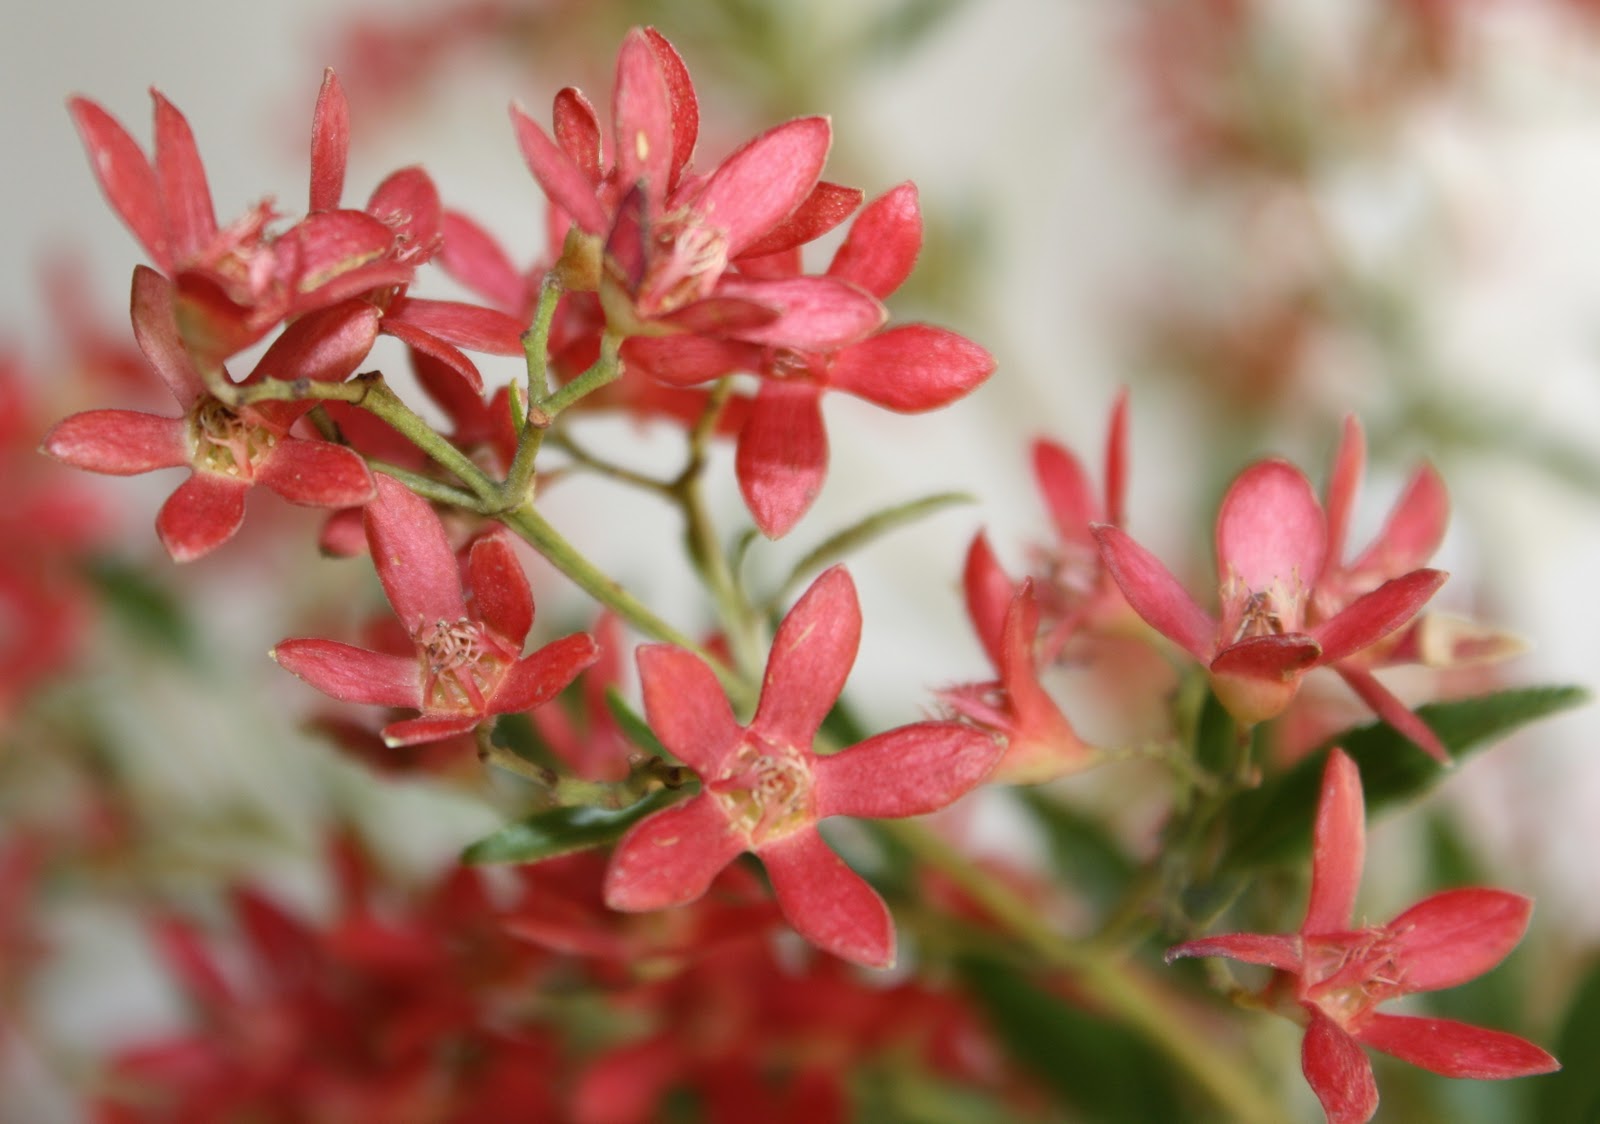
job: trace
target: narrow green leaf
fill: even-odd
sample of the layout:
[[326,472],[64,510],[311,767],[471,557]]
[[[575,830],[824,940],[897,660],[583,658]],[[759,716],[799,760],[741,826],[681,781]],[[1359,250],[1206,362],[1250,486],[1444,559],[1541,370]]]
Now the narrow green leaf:
[[948,507],[976,502],[973,496],[965,493],[948,492],[936,494],[884,509],[868,516],[824,540],[796,562],[789,575],[773,598],[773,602],[783,602],[809,576],[843,555],[855,550],[890,531]]
[[1016,1062],[1029,1071],[1063,1104],[1078,1110],[1073,1119],[1100,1121],[1170,1121],[1192,1119],[1169,1078],[1173,1068],[1145,1039],[1126,1028],[1072,1004],[1039,985],[1039,980],[992,959],[968,956],[957,963],[958,974],[989,1019],[1002,1045]]
[[1196,724],[1195,743],[1195,760],[1207,772],[1218,774],[1231,770],[1237,765],[1239,753],[1238,747],[1239,733],[1236,722],[1213,692],[1208,689]]
[[619,838],[636,822],[673,803],[685,794],[685,790],[661,789],[628,808],[612,809],[589,806],[562,807],[536,813],[471,844],[463,852],[462,861],[468,864],[511,863],[529,863],[612,843]]
[[[1259,788],[1238,797],[1226,814],[1233,831],[1223,868],[1231,870],[1294,859],[1309,852],[1311,829],[1326,757],[1333,746],[1342,746],[1360,768],[1368,814],[1423,793],[1450,772],[1385,723],[1380,722],[1343,732],[1288,771],[1267,779]],[[1588,701],[1589,695],[1583,688],[1568,686],[1511,689],[1479,697],[1425,705],[1416,712],[1441,739],[1457,762],[1474,752],[1484,749],[1525,725]]]
[[87,576],[99,591],[111,614],[138,639],[161,651],[186,661],[198,660],[199,653],[195,631],[182,603],[169,586],[159,581],[143,568],[125,559],[108,554],[89,559],[84,568]]
[[1565,1066],[1556,1074],[1538,1078],[1538,1110],[1529,1117],[1543,1124],[1594,1124],[1600,1120],[1600,1068],[1592,1063],[1600,1056],[1600,961],[1596,961],[1574,992],[1552,1052]]
[[1017,798],[1032,815],[1043,833],[1048,852],[1056,872],[1077,891],[1101,908],[1108,907],[1120,897],[1136,870],[1133,863],[1103,823],[1034,787],[1012,789]]

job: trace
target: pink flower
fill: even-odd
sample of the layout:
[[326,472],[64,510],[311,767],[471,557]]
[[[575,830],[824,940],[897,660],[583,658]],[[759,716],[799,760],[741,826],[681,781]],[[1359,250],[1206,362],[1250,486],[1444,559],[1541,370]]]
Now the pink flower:
[[1527,898],[1499,890],[1472,888],[1446,891],[1427,898],[1383,926],[1350,927],[1364,855],[1364,807],[1359,770],[1343,751],[1335,748],[1328,759],[1314,831],[1312,883],[1306,917],[1297,933],[1289,935],[1229,934],[1188,941],[1170,949],[1166,957],[1219,956],[1271,967],[1294,976],[1295,1017],[1308,1025],[1302,1049],[1303,1071],[1332,1124],[1364,1124],[1376,1111],[1378,1096],[1370,1065],[1360,1046],[1367,1045],[1444,1076],[1497,1079],[1552,1072],[1560,1064],[1542,1049],[1518,1037],[1445,1019],[1378,1013],[1378,1004],[1404,995],[1452,987],[1477,977],[1499,963],[1523,936],[1533,905]]
[[390,723],[382,732],[387,745],[400,746],[440,740],[471,731],[490,716],[527,710],[550,700],[600,655],[594,640],[585,634],[570,635],[523,657],[522,650],[535,613],[528,581],[508,541],[496,534],[480,538],[469,552],[464,589],[461,569],[439,519],[428,503],[391,478],[377,477],[377,498],[366,506],[366,531],[370,552],[389,602],[416,646],[410,656],[371,651],[324,639],[294,639],[282,641],[272,652],[279,664],[336,700],[417,709],[421,717]]
[[757,710],[748,727],[739,726],[709,666],[681,648],[646,644],[637,651],[646,715],[664,746],[702,777],[701,794],[640,821],[618,844],[606,879],[606,901],[612,908],[628,911],[654,910],[694,900],[703,894],[717,873],[743,851],[761,857],[786,918],[808,941],[845,959],[880,968],[893,962],[892,921],[879,895],[824,843],[815,825],[828,816],[899,817],[922,814],[945,806],[983,779],[1001,754],[991,737],[958,722],[925,722],[892,730],[834,754],[817,755],[810,746],[842,689],[858,647],[862,619],[853,583],[844,568],[834,567],[821,575],[781,623],[773,642]]
[[[65,418],[47,434],[41,447],[52,456],[82,469],[116,475],[132,475],[163,468],[189,466],[192,475],[167,499],[157,518],[158,535],[175,561],[190,561],[231,539],[243,521],[246,492],[259,483],[297,504],[341,508],[366,502],[373,494],[373,480],[359,454],[333,443],[290,436],[289,429],[311,403],[272,402],[234,409],[209,393],[179,335],[173,284],[143,265],[134,271],[131,318],[137,343],[185,412],[176,418],[118,409],[93,410]],[[376,313],[364,302],[350,301],[301,316],[269,347],[244,384],[268,377],[338,382],[349,376],[368,353],[376,336]]]
[[[1208,667],[1214,692],[1238,721],[1251,724],[1277,716],[1290,704],[1305,673],[1316,666],[1335,665],[1383,639],[1409,621],[1445,579],[1443,572],[1419,568],[1381,584],[1325,620],[1313,622],[1307,617],[1312,586],[1323,570],[1327,532],[1323,512],[1302,472],[1275,458],[1257,463],[1239,475],[1224,498],[1216,523],[1216,552],[1221,616],[1215,619],[1197,605],[1174,576],[1156,558],[1116,527],[1100,525],[1093,528],[1106,564],[1133,609],[1151,625]],[[1439,757],[1437,744],[1421,746]]]
[[[924,323],[885,328],[863,338],[761,347],[747,339],[719,341],[684,335],[633,340],[623,354],[663,381],[684,387],[742,369],[760,374],[762,384],[737,443],[736,471],[745,501],[762,532],[774,539],[788,532],[814,501],[825,478],[829,449],[820,405],[825,391],[839,390],[900,413],[919,413],[946,406],[975,389],[994,371],[995,361],[987,351],[955,332]],[[894,292],[910,274],[922,244],[922,223],[915,185],[904,182],[864,208],[831,262],[827,275],[882,299]],[[745,271],[773,280],[803,281],[797,247],[744,263]]]
[[687,171],[698,133],[698,104],[687,69],[667,40],[651,28],[630,31],[619,52],[613,93],[610,152],[603,151],[600,121],[589,101],[575,88],[556,95],[553,138],[515,106],[512,118],[524,159],[547,196],[573,222],[561,271],[568,288],[599,291],[610,329],[625,335],[652,335],[684,331],[775,346],[821,347],[861,338],[881,325],[885,314],[879,302],[860,289],[831,278],[766,279],[733,275],[728,267],[745,254],[776,252],[810,240],[847,215],[835,205],[842,190],[818,182],[831,142],[831,128],[824,117],[799,118],[762,133],[705,175]]

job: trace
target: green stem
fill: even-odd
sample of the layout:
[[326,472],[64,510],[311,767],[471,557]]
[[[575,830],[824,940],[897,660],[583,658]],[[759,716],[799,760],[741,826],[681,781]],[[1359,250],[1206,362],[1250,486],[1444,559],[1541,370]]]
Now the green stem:
[[552,429],[548,435],[548,439],[571,457],[576,464],[608,478],[661,495],[674,497],[673,484],[613,463],[593,453],[574,440],[570,434],[560,429]]
[[623,372],[619,354],[624,338],[607,332],[602,336],[600,356],[592,366],[557,391],[536,399],[530,408],[531,424],[536,424],[538,419],[534,411],[542,411],[548,421],[583,397],[615,380]]
[[367,463],[370,470],[383,473],[403,483],[413,492],[430,501],[483,514],[487,513],[484,502],[474,495],[419,473],[368,457]]
[[542,283],[532,325],[523,337],[528,383],[527,407],[520,401],[514,384],[510,395],[514,424],[518,434],[518,444],[501,491],[505,508],[513,508],[531,498],[536,459],[552,416],[541,406],[549,396],[548,379],[548,342],[554,316],[563,290],[553,270]]
[[1176,1062],[1227,1111],[1229,1120],[1271,1124],[1281,1119],[1281,1112],[1234,1056],[1213,1042],[1213,1027],[1200,1024],[1174,996],[1139,973],[1123,956],[1064,939],[1047,925],[1028,902],[970,862],[964,855],[921,825],[910,821],[886,821],[880,825],[922,860],[948,876],[1006,926],[1050,967],[1069,974],[1089,998],[1100,1003],[1121,1022],[1138,1031]]

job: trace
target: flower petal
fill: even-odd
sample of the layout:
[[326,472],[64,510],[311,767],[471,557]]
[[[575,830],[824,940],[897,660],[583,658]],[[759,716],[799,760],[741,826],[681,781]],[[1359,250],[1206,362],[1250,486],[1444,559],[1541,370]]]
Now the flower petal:
[[589,234],[604,237],[608,224],[607,216],[596,197],[594,185],[579,166],[529,117],[514,104],[510,111],[519,146],[530,170],[551,203],[566,213],[574,223]]
[[631,338],[623,345],[622,356],[629,370],[636,370],[653,378],[681,387],[692,386],[732,373],[759,369],[764,351],[757,345],[688,333],[668,336]]
[[655,51],[671,96],[671,116],[673,124],[673,137],[672,180],[668,187],[675,187],[683,169],[689,164],[697,141],[699,122],[699,111],[697,98],[688,69],[677,51],[665,37],[653,27],[645,27],[644,33]]
[[768,658],[759,704],[749,729],[782,744],[809,751],[815,735],[840,694],[856,656],[861,632],[861,616],[855,585],[844,567],[836,565],[819,576],[780,623]]
[[743,840],[731,829],[726,816],[713,798],[703,794],[649,816],[629,830],[617,844],[606,873],[604,894],[607,907],[624,912],[653,911],[701,898],[719,872],[745,849]]
[[1180,958],[1222,956],[1241,962],[1268,966],[1289,972],[1299,972],[1303,964],[1300,939],[1292,936],[1241,933],[1237,934],[1222,934],[1193,940],[1173,946],[1166,951],[1165,958],[1168,963]]
[[1318,578],[1325,553],[1325,519],[1310,484],[1301,471],[1285,461],[1270,458],[1245,469],[1230,487],[1219,510],[1216,529],[1217,574],[1225,584],[1235,578],[1249,591],[1265,591],[1276,585],[1307,588]]
[[1420,569],[1392,579],[1354,601],[1332,618],[1315,626],[1310,632],[1322,647],[1322,663],[1335,663],[1372,645],[1401,627],[1414,616],[1448,577],[1442,570]]
[[281,666],[322,692],[340,701],[395,707],[420,708],[422,700],[421,671],[417,657],[375,652],[327,639],[306,638],[283,640],[271,651],[272,658]]
[[820,819],[839,814],[864,818],[892,818],[925,814],[946,806],[974,787],[991,771],[1004,752],[1004,747],[988,734],[960,722],[925,722],[890,730],[837,753],[816,758],[812,767],[815,816]]
[[[864,194],[859,190],[820,180],[810,194],[791,215],[741,251],[739,264],[742,270],[750,260],[786,253],[814,240],[840,224],[860,205]],[[777,260],[797,267],[797,262],[786,258]],[[790,268],[786,272],[792,275],[798,269]]]
[[1436,893],[1403,912],[1384,928],[1392,933],[1406,993],[1450,988],[1480,976],[1501,962],[1519,942],[1527,927],[1533,904],[1527,897],[1495,889],[1465,888]]
[[616,181],[628,187],[643,184],[649,215],[660,214],[666,196],[675,150],[673,132],[672,95],[655,45],[640,27],[629,31],[618,54],[612,101],[613,147]]
[[912,271],[922,244],[923,231],[916,185],[908,181],[899,185],[868,204],[857,218],[827,269],[828,275],[852,282],[881,299],[898,289]]
[[785,535],[811,506],[821,489],[827,466],[828,446],[820,406],[820,389],[804,382],[784,382],[764,379],[738,440],[735,465],[740,490],[760,530],[771,539]]
[[350,300],[330,307],[306,313],[287,327],[264,354],[247,381],[254,382],[267,377],[286,380],[305,379],[322,382],[342,381],[353,373],[370,352],[377,338],[379,314],[373,305],[363,300]]
[[223,544],[237,532],[243,521],[245,496],[250,486],[239,481],[197,471],[173,492],[159,511],[156,523],[158,535],[174,561],[185,562],[199,557]]
[[810,943],[847,961],[877,968],[891,967],[894,961],[894,933],[889,911],[876,891],[829,848],[814,828],[803,828],[760,848],[758,853],[768,873],[784,916],[795,930]]
[[482,395],[484,388],[482,377],[476,366],[461,350],[426,331],[400,319],[385,317],[381,323],[382,331],[401,341],[414,351],[436,361],[439,372],[449,371],[456,379],[462,392],[466,395],[476,398]]
[[1358,1031],[1359,1041],[1414,1065],[1445,1076],[1483,1080],[1502,1079],[1554,1072],[1561,1064],[1541,1048],[1517,1036],[1445,1019],[1376,1014]]
[[1397,697],[1379,682],[1371,672],[1344,664],[1337,664],[1335,670],[1355,692],[1381,719],[1421,748],[1441,764],[1447,765],[1452,762],[1448,749],[1433,731]]
[[1302,1067],[1305,1077],[1321,1103],[1329,1124],[1366,1124],[1377,1111],[1378,1094],[1370,1063],[1356,1040],[1325,1015],[1313,1011],[1302,1046]]
[[114,475],[129,475],[188,464],[187,420],[124,410],[106,409],[74,414],[57,423],[44,437],[41,448],[51,456],[80,469]]
[[527,576],[510,543],[500,534],[490,534],[478,539],[472,546],[468,561],[468,585],[471,591],[475,615],[501,637],[520,649],[533,623],[535,609]]
[[137,266],[134,271],[130,300],[132,326],[136,343],[185,412],[207,393],[202,380],[179,333],[173,284],[166,278],[146,266]]
[[518,661],[510,668],[491,701],[491,713],[515,713],[533,709],[546,703],[576,679],[581,672],[595,663],[601,652],[593,637],[579,633],[564,637],[542,647]]
[[437,251],[441,240],[442,207],[437,188],[430,176],[421,167],[411,166],[391,173],[374,190],[367,203],[366,212],[384,224],[391,232],[392,242],[389,253],[401,262],[414,266],[424,263]]
[[445,241],[436,262],[454,279],[495,306],[506,311],[521,311],[527,301],[527,283],[498,242],[476,223],[461,213],[447,210],[440,221]]
[[553,135],[556,142],[593,185],[598,186],[602,178],[602,145],[598,115],[585,95],[575,87],[565,87],[557,92],[553,101],[552,116]]
[[999,671],[1003,661],[1003,639],[1010,607],[1017,593],[1017,587],[1001,568],[985,535],[981,532],[975,536],[967,554],[963,574],[963,585],[968,615],[992,665]]
[[743,729],[737,724],[725,694],[709,667],[698,657],[682,649],[663,644],[642,645],[636,650],[644,708],[650,727],[671,753],[704,777],[716,776],[743,738]]
[[1103,561],[1130,605],[1147,623],[1202,662],[1209,663],[1216,645],[1217,623],[1202,610],[1161,562],[1120,529],[1109,525],[1096,525],[1091,527],[1097,541]]
[[384,727],[381,733],[385,745],[391,748],[397,748],[441,741],[472,732],[484,720],[484,716],[475,713],[463,715],[428,715],[392,723]]
[[1312,882],[1307,913],[1300,932],[1307,934],[1342,932],[1349,929],[1364,861],[1364,802],[1359,768],[1341,748],[1331,750],[1324,772],[1313,836]]
[[993,373],[997,362],[986,350],[954,332],[928,325],[914,324],[889,329],[838,351],[827,373],[828,384],[886,408],[902,412],[915,413],[945,406],[975,389]]
[[1375,541],[1348,568],[1354,571],[1401,572],[1424,565],[1438,549],[1446,533],[1449,517],[1448,494],[1442,479],[1430,464],[1418,468]]
[[173,259],[165,227],[155,172],[144,152],[116,120],[95,102],[81,97],[69,98],[68,109],[89,156],[94,174],[107,200],[157,265],[164,271],[173,268]]
[[499,355],[523,356],[521,336],[525,326],[521,321],[503,312],[462,302],[407,298],[396,311],[385,317],[386,327],[400,321],[464,349]]
[[1326,493],[1326,519],[1327,523],[1326,570],[1339,568],[1344,553],[1354,501],[1362,479],[1366,455],[1365,437],[1358,418],[1352,413],[1344,419],[1340,443],[1336,451]]
[[1127,482],[1127,433],[1128,391],[1123,387],[1114,401],[1108,428],[1105,461],[1105,473],[1107,521],[1116,526],[1123,526],[1125,522],[1125,502]]
[[205,172],[189,125],[181,113],[159,93],[151,90],[154,106],[154,166],[169,243],[175,262],[197,258],[217,236],[217,224]]
[[1032,463],[1034,476],[1059,538],[1065,543],[1093,543],[1089,528],[1091,524],[1107,521],[1107,515],[1101,508],[1101,503],[1081,462],[1070,450],[1052,441],[1038,439],[1032,446]]
[[830,351],[863,339],[881,327],[888,315],[878,300],[855,286],[831,278],[806,276],[774,280],[750,279],[724,276],[715,290],[716,298],[735,298],[777,311],[775,318],[746,326],[734,324],[726,334],[754,343],[816,351]]
[[458,564],[441,522],[429,504],[398,482],[380,474],[375,479],[377,497],[365,507],[365,525],[370,552],[388,599],[406,630],[414,636],[425,625],[440,621],[453,622],[467,617]]
[[348,102],[332,67],[326,69],[314,111],[311,141],[309,210],[313,212],[339,208],[345,179],[349,142],[349,117]]
[[374,480],[363,459],[350,448],[324,441],[284,437],[255,469],[255,480],[290,502],[302,505],[335,508],[359,506],[371,500],[375,493]]
[[831,144],[831,127],[824,117],[805,117],[774,127],[746,143],[716,168],[693,203],[694,209],[726,233],[728,257],[735,258],[798,208],[817,184]]

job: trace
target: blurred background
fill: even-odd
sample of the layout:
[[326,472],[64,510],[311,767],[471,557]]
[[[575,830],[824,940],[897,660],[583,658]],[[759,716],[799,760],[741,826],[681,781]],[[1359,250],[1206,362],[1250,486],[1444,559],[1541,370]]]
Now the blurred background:
[[[1419,461],[1432,461],[1450,487],[1454,521],[1436,564],[1453,573],[1436,602],[1526,640],[1526,654],[1488,667],[1393,681],[1412,700],[1515,684],[1593,684],[1600,657],[1594,586],[1600,568],[1600,8],[1583,0],[713,0],[690,4],[562,0],[112,5],[66,0],[0,14],[1,119],[0,336],[7,365],[4,482],[18,497],[0,523],[14,547],[0,567],[0,949],[0,1122],[78,1121],[111,1053],[184,1021],[148,934],[151,910],[216,917],[218,888],[249,879],[313,916],[333,899],[321,862],[329,823],[352,824],[398,879],[435,877],[464,844],[502,822],[480,779],[452,787],[378,773],[306,728],[320,700],[261,658],[279,638],[350,625],[381,600],[371,574],[311,554],[320,518],[257,496],[241,542],[181,570],[167,562],[149,528],[170,479],[101,480],[59,471],[32,452],[45,426],[90,404],[169,410],[131,345],[126,280],[141,251],[101,197],[63,104],[71,93],[92,97],[147,143],[150,85],[182,109],[195,131],[222,217],[270,195],[289,216],[305,209],[306,136],[323,67],[336,66],[352,104],[351,199],[398,166],[422,163],[449,205],[475,217],[527,265],[544,252],[540,196],[517,151],[505,110],[513,98],[542,120],[557,88],[577,84],[605,105],[616,44],[629,25],[653,22],[678,46],[698,84],[707,163],[766,125],[800,113],[830,114],[836,142],[826,177],[878,194],[909,178],[918,184],[928,232],[918,272],[890,304],[898,318],[936,320],[984,344],[1001,365],[981,391],[938,415],[903,418],[833,395],[829,485],[794,539],[754,548],[752,571],[775,576],[829,531],[886,505],[953,488],[977,499],[875,543],[854,564],[867,626],[849,698],[873,725],[905,722],[931,706],[930,689],[988,674],[956,594],[965,544],[983,526],[1014,573],[1052,536],[1029,466],[1029,443],[1047,436],[1077,451],[1097,480],[1113,396],[1130,389],[1130,531],[1204,591],[1215,504],[1234,473],[1262,454],[1289,456],[1321,486],[1345,415],[1359,414],[1372,448],[1351,544],[1368,542]],[[1590,707],[1547,721],[1464,767],[1430,798],[1428,815],[1376,823],[1364,903],[1381,919],[1418,896],[1422,825],[1450,822],[1468,870],[1537,899],[1535,929],[1511,968],[1522,1030],[1552,1033],[1600,939],[1600,716]],[[548,516],[669,619],[696,630],[712,623],[679,551],[673,514],[612,484],[582,480],[550,488]],[[551,570],[533,571],[544,635],[588,626],[584,599]],[[672,464],[673,438],[625,420],[595,419],[593,444]],[[1469,1109],[1450,1099],[1412,1102],[1443,1119],[1517,1119],[1497,1092]],[[1023,846],[1000,808],[982,808],[974,830],[996,848]],[[718,498],[727,528],[745,518],[727,471]],[[517,374],[515,360],[484,360],[491,386]],[[1080,728],[1094,741],[1104,721],[1085,699]]]

